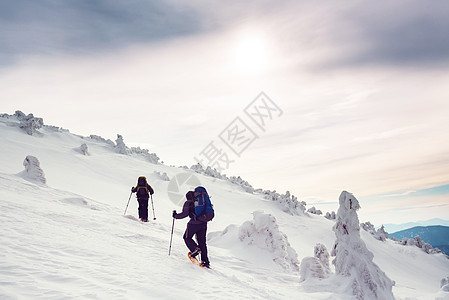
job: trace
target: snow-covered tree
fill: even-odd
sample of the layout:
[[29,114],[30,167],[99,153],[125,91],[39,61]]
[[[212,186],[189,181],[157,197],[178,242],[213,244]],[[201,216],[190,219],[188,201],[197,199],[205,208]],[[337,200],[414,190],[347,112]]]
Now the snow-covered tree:
[[88,148],[87,143],[86,145],[85,143],[81,145],[79,149],[82,154],[85,155],[89,155],[88,150]]
[[301,261],[300,268],[300,282],[304,281],[310,278],[318,278],[322,279],[330,276],[331,272],[329,265],[329,254],[326,247],[322,244],[318,243],[314,248],[314,257],[306,257]]
[[31,113],[26,116],[24,113],[19,110],[15,112],[15,115],[20,122],[19,127],[23,129],[29,135],[33,135],[35,134],[37,129],[40,129],[43,125],[43,119],[41,118],[34,117]]
[[119,154],[124,154],[126,155],[130,153],[130,152],[127,146],[125,144],[122,135],[118,134],[117,135],[116,144],[115,148],[116,152],[121,153]]
[[318,215],[322,215],[322,211],[321,210],[317,210],[314,206],[312,207],[311,208],[307,210],[307,212]]
[[25,159],[23,163],[25,170],[21,173],[23,177],[27,179],[45,184],[46,183],[46,179],[43,171],[40,167],[40,163],[38,159],[34,156],[28,155]]
[[394,299],[392,289],[394,282],[388,278],[386,274],[373,262],[374,255],[369,251],[360,236],[360,226],[357,211],[360,207],[358,200],[350,193],[343,191],[340,196],[339,201],[339,209],[337,213],[337,221],[333,228],[336,235],[336,241],[331,254],[336,258],[332,261],[335,266],[336,274],[347,278],[346,290],[358,299]]
[[239,240],[246,243],[249,245],[253,245],[273,253],[273,261],[282,267],[282,268],[297,271],[299,270],[299,263],[296,251],[291,247],[286,235],[280,231],[276,222],[276,218],[270,214],[266,214],[262,212],[256,211],[253,214],[253,220],[245,222],[240,226],[239,233]]

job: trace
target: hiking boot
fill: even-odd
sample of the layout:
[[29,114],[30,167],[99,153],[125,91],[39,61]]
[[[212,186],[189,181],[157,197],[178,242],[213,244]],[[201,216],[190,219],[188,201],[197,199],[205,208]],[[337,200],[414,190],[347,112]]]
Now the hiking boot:
[[204,268],[210,268],[210,266],[209,262],[201,262],[200,266]]
[[193,252],[189,252],[188,254],[189,258],[194,258],[200,254],[201,252],[200,248],[198,246]]

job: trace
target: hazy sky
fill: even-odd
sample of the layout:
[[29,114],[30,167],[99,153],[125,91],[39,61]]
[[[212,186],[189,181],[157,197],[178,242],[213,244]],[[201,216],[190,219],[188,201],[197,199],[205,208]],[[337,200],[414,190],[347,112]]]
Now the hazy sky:
[[[375,224],[414,221],[436,217],[447,218],[449,211],[449,3],[445,1],[224,1],[30,1],[0,1],[0,112],[12,114],[16,109],[42,117],[45,124],[60,126],[80,135],[96,134],[114,140],[120,133],[128,146],[140,146],[158,154],[167,165],[193,165],[197,158],[213,150],[232,161],[223,173],[241,176],[255,186],[282,192],[289,190],[307,203],[325,211],[336,210],[338,196],[343,189],[352,192],[361,202],[361,219]],[[260,113],[252,116],[265,124],[259,128],[244,110]],[[263,90],[271,101],[254,100]]]

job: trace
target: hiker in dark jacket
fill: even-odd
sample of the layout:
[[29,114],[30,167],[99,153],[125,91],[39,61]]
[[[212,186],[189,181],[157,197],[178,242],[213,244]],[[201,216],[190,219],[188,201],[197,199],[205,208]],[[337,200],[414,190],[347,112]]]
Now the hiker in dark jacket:
[[[194,258],[200,254],[201,254],[201,266],[209,268],[209,260],[207,254],[206,236],[207,230],[207,222],[200,221],[195,219],[194,206],[194,191],[189,191],[186,195],[187,201],[184,202],[183,208],[181,213],[177,214],[175,209],[173,212],[173,218],[178,219],[182,219],[188,216],[190,217],[190,221],[187,223],[187,227],[183,237],[186,245],[190,251],[188,254],[189,257]],[[198,244],[192,239],[195,233]]]
[[152,188],[147,182],[145,177],[142,176],[138,178],[138,182],[136,187],[132,187],[131,191],[136,194],[139,205],[138,211],[139,215],[139,219],[143,222],[147,222],[148,220],[148,205],[149,195],[150,195],[154,194],[154,190]]

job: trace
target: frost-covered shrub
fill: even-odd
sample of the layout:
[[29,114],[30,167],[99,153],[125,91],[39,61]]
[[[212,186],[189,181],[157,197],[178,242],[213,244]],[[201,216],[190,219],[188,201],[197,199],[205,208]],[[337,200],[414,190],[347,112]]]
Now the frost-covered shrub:
[[248,193],[254,193],[255,190],[248,182],[244,180],[239,176],[235,177],[236,176],[231,176],[229,179],[230,182],[241,187],[242,188]]
[[20,122],[19,127],[24,130],[29,135],[33,135],[35,134],[37,129],[40,129],[43,125],[43,119],[34,117],[30,112],[30,114],[26,116],[23,112],[19,111],[16,111],[14,117],[15,115]]
[[240,226],[239,233],[239,240],[248,244],[270,252],[273,254],[273,261],[284,269],[298,271],[299,269],[299,263],[296,252],[290,245],[286,235],[279,230],[275,217],[270,214],[266,214],[257,211],[253,213],[253,220],[245,222]]
[[162,173],[162,174],[158,171],[154,171],[154,174],[158,176],[161,180],[166,181],[170,181],[170,179],[167,174],[166,172]]
[[389,234],[385,231],[383,224],[377,231],[375,228],[373,224],[368,221],[369,222],[361,223],[360,226],[361,228],[369,233],[375,238],[378,240],[383,241],[384,241],[388,238]]
[[423,251],[429,254],[435,254],[443,252],[441,250],[437,248],[433,248],[430,244],[426,243],[418,236],[417,235],[414,239],[408,238],[404,238],[400,241],[394,238],[392,240],[396,241],[396,243],[406,246],[415,246],[419,248]]
[[225,176],[227,175],[222,175],[220,172],[215,169],[213,169],[209,166],[207,166],[203,174],[210,177],[226,180],[229,179]]
[[88,138],[94,141],[102,142],[114,147],[115,147],[115,143],[111,140],[109,139],[107,140],[100,136],[94,135],[90,135]]
[[228,180],[227,176],[222,174],[218,171],[215,169],[213,169],[209,166],[206,167],[206,170],[200,163],[196,163],[198,164],[192,165],[190,169],[194,171],[199,174],[203,174],[203,175],[215,178],[226,180]]
[[79,147],[80,152],[84,155],[89,155],[88,151],[88,147],[85,143],[83,144]]
[[300,268],[300,282],[307,280],[309,278],[318,278],[322,279],[330,276],[331,272],[329,265],[329,254],[326,247],[318,242],[314,248],[314,257],[306,257],[301,261]]
[[318,215],[322,215],[322,211],[321,210],[317,210],[314,206],[312,207],[311,208],[307,210],[307,212]]
[[158,164],[160,159],[155,153],[150,153],[149,150],[145,149],[141,149],[140,147],[131,147],[129,150],[130,154],[134,154],[139,155],[143,157],[148,161],[154,164]]
[[360,207],[358,200],[350,193],[343,191],[340,196],[339,201],[340,206],[337,215],[337,221],[333,228],[336,235],[336,241],[331,254],[336,257],[333,261],[337,275],[349,278],[348,279],[346,286],[348,292],[355,296],[356,299],[394,299],[392,291],[393,281],[389,279],[385,273],[373,262],[374,255],[367,248],[360,236],[360,229],[357,211]]
[[43,171],[40,167],[40,163],[38,159],[34,156],[28,155],[25,159],[23,163],[25,169],[21,174],[23,177],[29,180],[36,181],[44,184],[46,183],[46,179]]
[[134,147],[128,148],[124,142],[123,138],[121,135],[117,134],[116,144],[114,146],[115,151],[118,153],[126,155],[137,155],[143,157],[148,161],[155,164],[158,164],[160,159],[155,153],[150,153],[149,150],[145,149],[141,149],[140,147]]
[[[197,163],[196,165],[193,165],[189,168],[197,173],[202,174],[207,176],[224,180],[241,187],[243,189],[248,193],[254,193],[255,189],[251,186],[251,184],[244,180],[239,176],[232,176],[228,178],[225,174],[221,174],[219,171],[208,166],[207,166],[205,170],[204,168],[201,164]],[[179,167],[182,168],[186,168],[184,165],[183,167]]]
[[[303,201],[299,202],[295,196],[291,195],[289,191],[286,191],[286,194],[282,195],[274,191],[267,191],[267,190],[262,192],[265,199],[273,201],[278,202],[284,212],[288,213],[292,215],[308,215],[305,213],[306,207],[305,209],[306,203]],[[255,191],[260,193],[260,190]]]
[[440,286],[441,290],[445,292],[449,292],[449,277],[448,277],[441,279]]
[[325,218],[331,220],[336,220],[336,215],[334,211],[330,212],[332,213],[326,212]]
[[383,225],[377,230],[376,235],[376,237],[378,240],[385,241],[389,236],[388,232],[385,231],[384,225]]

